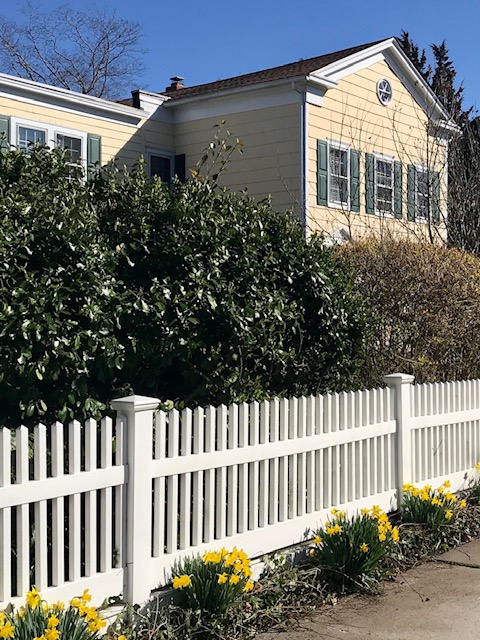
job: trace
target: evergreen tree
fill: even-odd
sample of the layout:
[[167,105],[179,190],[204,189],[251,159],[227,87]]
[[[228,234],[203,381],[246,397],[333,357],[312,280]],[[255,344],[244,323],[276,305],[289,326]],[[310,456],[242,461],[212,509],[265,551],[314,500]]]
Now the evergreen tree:
[[410,37],[409,32],[402,29],[401,36],[397,39],[404,51],[415,67],[428,83],[432,72],[431,66],[427,64],[427,58],[425,49],[422,49],[421,54],[419,48]]
[[432,44],[431,47],[435,61],[434,71],[431,79],[430,86],[449,114],[451,118],[461,125],[465,125],[468,120],[471,110],[464,111],[463,106],[463,85],[456,89],[454,85],[456,74],[454,67],[449,55],[445,40],[439,45]]

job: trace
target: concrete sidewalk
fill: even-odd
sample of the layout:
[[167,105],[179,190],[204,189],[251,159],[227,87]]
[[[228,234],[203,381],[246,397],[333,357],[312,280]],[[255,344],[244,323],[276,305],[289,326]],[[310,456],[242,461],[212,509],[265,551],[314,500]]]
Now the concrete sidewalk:
[[305,620],[287,632],[270,632],[257,637],[263,640],[359,640],[365,638],[384,640],[478,640],[480,636],[480,540],[477,539],[457,549],[452,550],[425,564],[399,575],[395,582],[385,584],[384,592],[378,596],[367,596],[353,595],[339,600],[335,607],[326,606],[310,620]]

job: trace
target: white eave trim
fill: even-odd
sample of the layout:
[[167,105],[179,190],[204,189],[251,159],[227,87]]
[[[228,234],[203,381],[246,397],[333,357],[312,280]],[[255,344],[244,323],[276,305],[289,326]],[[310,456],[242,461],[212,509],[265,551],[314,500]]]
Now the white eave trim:
[[93,111],[102,113],[107,116],[139,121],[149,116],[146,111],[100,98],[75,92],[65,89],[44,84],[21,78],[0,73],[0,91],[13,97],[20,93],[48,104],[56,103],[64,108],[68,107],[76,111],[80,107],[87,111]]
[[398,67],[414,88],[420,86],[423,98],[435,112],[435,120],[448,121],[454,130],[456,126],[451,119],[445,109],[424,79],[403,51],[395,38],[389,38],[385,40],[335,62],[322,68],[321,71],[323,77],[328,80],[336,80],[349,74],[354,66],[364,60],[389,52]]
[[334,88],[338,86],[338,82],[327,78],[323,75],[310,74],[306,76],[307,83],[309,83],[325,89]]
[[194,102],[198,102],[203,100],[214,99],[230,95],[235,95],[252,91],[291,85],[297,82],[305,81],[305,76],[296,76],[277,80],[251,84],[240,87],[236,87],[219,91],[213,91],[203,94],[198,94],[194,96],[166,101],[163,105],[164,107],[169,108],[173,107],[176,105],[185,105]]

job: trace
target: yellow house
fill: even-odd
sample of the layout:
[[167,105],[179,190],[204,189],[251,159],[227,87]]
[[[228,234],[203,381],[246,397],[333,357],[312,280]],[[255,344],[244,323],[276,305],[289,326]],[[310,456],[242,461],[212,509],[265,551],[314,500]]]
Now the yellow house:
[[0,74],[0,128],[10,145],[24,150],[34,141],[67,148],[72,161],[88,166],[116,158],[120,164],[130,165],[144,155],[150,172],[167,181],[176,174],[182,179],[193,169],[214,137],[215,125],[222,121],[243,144],[243,154],[233,154],[219,180],[221,184],[236,189],[245,189],[257,199],[271,196],[275,209],[295,208],[309,232],[322,232],[338,240],[384,230],[434,236],[445,232],[448,140],[456,131],[455,125],[394,38],[388,39],[261,71],[192,87],[185,87],[177,76],[163,92],[132,91],[132,98],[116,103]]

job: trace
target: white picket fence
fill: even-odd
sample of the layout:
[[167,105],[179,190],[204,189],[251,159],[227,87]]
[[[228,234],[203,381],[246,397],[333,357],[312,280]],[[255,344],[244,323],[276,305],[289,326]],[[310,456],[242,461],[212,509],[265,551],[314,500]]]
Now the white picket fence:
[[89,588],[97,604],[108,597],[121,594],[127,602],[142,602],[166,579],[174,562],[185,555],[237,544],[253,557],[297,543],[335,507],[352,511],[378,503],[385,510],[395,509],[404,482],[440,484],[447,477],[455,490],[464,485],[480,457],[480,380],[412,386],[413,376],[396,374],[386,377],[387,388],[344,393],[169,412],[157,411],[159,399],[134,396],[112,402],[119,416],[113,425],[110,419],[35,427],[33,441],[26,427],[0,430],[0,606],[23,601],[23,594],[34,584],[48,600],[68,599]]

